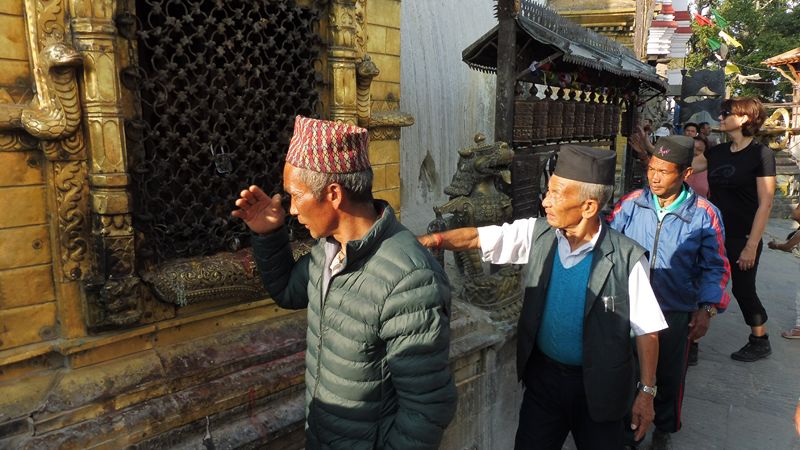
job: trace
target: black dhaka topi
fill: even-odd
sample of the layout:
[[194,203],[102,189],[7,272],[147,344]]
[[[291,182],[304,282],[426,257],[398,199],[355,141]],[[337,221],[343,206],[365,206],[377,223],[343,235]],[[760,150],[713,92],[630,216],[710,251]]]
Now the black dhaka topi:
[[605,185],[613,185],[616,165],[616,155],[613,151],[568,144],[560,145],[558,158],[554,174],[562,178],[589,183]]

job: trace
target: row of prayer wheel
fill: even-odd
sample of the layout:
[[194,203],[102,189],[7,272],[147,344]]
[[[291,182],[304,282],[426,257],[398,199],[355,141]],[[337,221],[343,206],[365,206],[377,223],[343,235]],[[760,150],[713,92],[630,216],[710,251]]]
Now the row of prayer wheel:
[[513,136],[514,143],[518,145],[537,144],[552,142],[562,142],[580,140],[604,139],[617,134],[619,130],[619,126],[621,107],[616,99],[605,102],[579,101],[572,99],[553,99],[549,98],[541,99],[532,96],[527,99],[519,99],[515,101],[515,110]]

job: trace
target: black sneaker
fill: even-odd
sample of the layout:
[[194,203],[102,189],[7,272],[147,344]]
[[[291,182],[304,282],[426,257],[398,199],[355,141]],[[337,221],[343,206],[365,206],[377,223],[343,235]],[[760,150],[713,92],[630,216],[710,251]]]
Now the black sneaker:
[[750,335],[748,343],[738,351],[731,354],[731,358],[738,361],[749,362],[753,362],[765,358],[771,354],[771,347],[767,334],[760,338]]
[[688,356],[688,366],[695,366],[698,364],[699,342],[692,342],[689,349]]

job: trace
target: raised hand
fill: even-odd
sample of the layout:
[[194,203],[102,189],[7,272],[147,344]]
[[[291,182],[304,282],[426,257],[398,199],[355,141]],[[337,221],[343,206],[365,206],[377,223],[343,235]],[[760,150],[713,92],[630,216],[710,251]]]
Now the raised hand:
[[247,226],[254,232],[259,234],[263,234],[271,232],[283,226],[286,214],[281,204],[281,196],[277,194],[270,198],[257,186],[253,185],[246,190],[241,191],[240,198],[236,200],[235,204],[238,209],[232,210],[231,216],[244,220]]

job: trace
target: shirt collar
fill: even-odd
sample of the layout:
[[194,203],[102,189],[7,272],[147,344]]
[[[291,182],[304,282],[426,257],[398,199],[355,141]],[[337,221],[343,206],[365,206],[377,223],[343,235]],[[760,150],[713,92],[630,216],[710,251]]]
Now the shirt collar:
[[604,225],[601,221],[600,226],[589,242],[582,245],[573,251],[571,250],[569,242],[561,229],[555,229],[555,232],[559,246],[566,246],[567,252],[567,256],[575,256],[590,252],[593,250],[597,243]]

